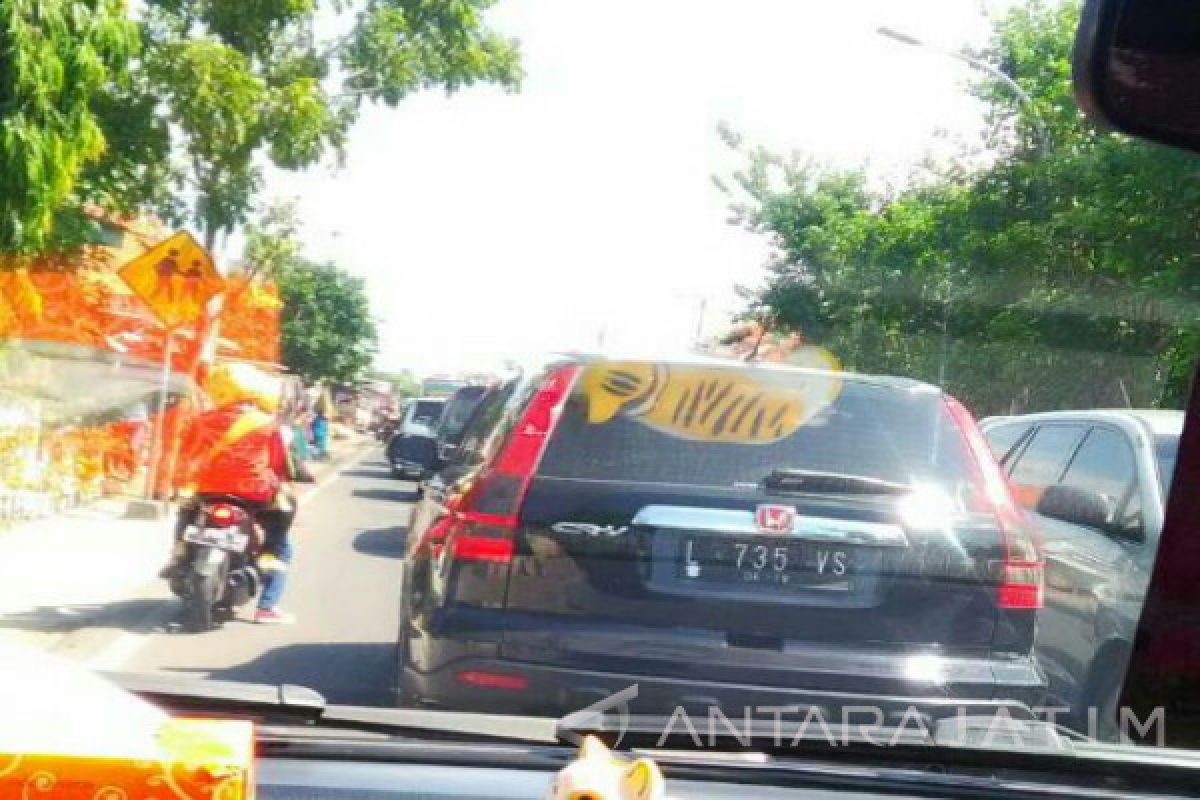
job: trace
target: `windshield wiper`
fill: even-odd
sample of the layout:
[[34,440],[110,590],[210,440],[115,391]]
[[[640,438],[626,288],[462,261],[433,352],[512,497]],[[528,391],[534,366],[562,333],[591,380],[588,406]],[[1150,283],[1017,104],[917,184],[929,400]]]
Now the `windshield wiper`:
[[1079,741],[1077,735],[1065,736],[1061,726],[1032,718],[1013,717],[1002,705],[1003,714],[912,718],[907,724],[867,725],[829,721],[801,722],[780,719],[736,718],[716,722],[704,716],[689,718],[636,715],[626,716],[599,713],[584,717],[576,713],[558,721],[558,737],[565,742],[577,741],[583,734],[592,734],[626,748],[744,750],[775,754],[809,752],[826,748],[851,749],[862,747],[898,750],[906,748],[971,748],[1071,751]]
[[190,713],[216,710],[284,723],[308,724],[320,720],[326,709],[325,698],[319,693],[306,687],[287,684],[278,685],[214,680],[183,675],[117,672],[103,672],[103,677],[124,689],[168,711]]
[[694,716],[689,727],[677,717],[652,717],[608,713],[572,714],[560,721],[560,738],[572,743],[585,734],[594,734],[614,748],[652,757],[679,778],[689,777],[692,767],[706,780],[723,775],[733,781],[774,787],[828,784],[842,792],[854,789],[873,792],[917,785],[927,792],[942,787],[959,797],[968,786],[992,796],[998,784],[1028,775],[1035,781],[1053,780],[1064,785],[1088,788],[1098,785],[1113,797],[1123,788],[1130,794],[1148,790],[1187,794],[1200,789],[1200,760],[1194,752],[1158,747],[1139,747],[1094,741],[1048,721],[1009,715],[1001,721],[997,715],[946,716],[883,726],[798,724],[781,720],[731,718],[713,725],[703,714]]
[[[730,778],[741,781],[757,777],[774,786],[793,772],[805,773],[809,780],[829,775],[829,768],[817,765],[809,772],[803,757],[846,755],[853,761],[840,763],[835,778],[842,789],[855,778],[844,766],[875,762],[986,767],[1127,778],[1134,785],[1200,788],[1200,761],[1193,753],[1162,748],[1137,748],[1093,742],[1063,742],[1062,731],[1046,722],[1009,716],[1018,727],[992,741],[979,738],[991,723],[986,715],[925,720],[926,727],[817,726],[805,731],[785,722],[782,729],[759,719],[747,735],[740,720],[731,720],[734,729],[718,726],[715,743],[706,719],[693,731],[673,722],[673,718],[574,713],[560,720],[499,714],[328,705],[317,691],[301,686],[231,682],[165,674],[104,673],[110,681],[172,712],[216,714],[253,718],[261,723],[258,732],[260,744],[298,758],[309,752],[327,756],[330,748],[348,747],[347,756],[386,760],[398,757],[395,747],[440,747],[438,758],[476,766],[490,758],[505,767],[515,758],[523,764],[537,758],[539,768],[555,769],[563,765],[562,745],[576,746],[584,733],[594,733],[622,750],[639,749],[680,771],[693,766],[705,775],[727,768],[737,770]],[[356,737],[348,744],[330,734],[338,730],[384,736],[375,742]],[[887,772],[864,766],[872,781],[887,784]],[[961,788],[962,775],[950,778],[947,786]],[[740,752],[752,756],[749,761],[729,760]],[[1014,751],[1029,756],[1014,762]],[[923,773],[922,781],[937,779]]]
[[309,726],[322,730],[335,729],[436,739],[479,739],[554,745],[556,719],[484,713],[335,705],[327,703],[320,693],[306,687],[287,684],[279,685],[215,680],[167,674],[119,673],[108,672],[104,677],[130,692],[170,712],[187,714],[218,713],[252,718],[261,723],[285,726]]
[[790,468],[776,468],[763,481],[763,488],[770,492],[831,494],[905,494],[914,490],[911,485],[867,476]]
[[416,708],[392,708],[328,705],[324,713],[316,723],[320,728],[334,728],[390,734],[419,735],[429,738],[461,740],[467,738],[542,744],[557,744],[556,722],[553,718],[461,711],[436,710]]

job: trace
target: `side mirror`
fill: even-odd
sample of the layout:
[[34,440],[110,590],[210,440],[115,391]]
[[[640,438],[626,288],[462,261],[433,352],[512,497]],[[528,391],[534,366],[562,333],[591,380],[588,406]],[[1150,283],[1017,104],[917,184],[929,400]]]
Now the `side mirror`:
[[459,450],[459,444],[454,442],[443,442],[440,446],[438,457],[443,464],[448,463],[454,459]]
[[1112,503],[1105,495],[1081,488],[1064,485],[1053,485],[1046,488],[1037,502],[1035,510],[1041,515],[1073,524],[1095,528],[1104,531],[1110,531],[1113,512]]
[[1192,0],[1086,0],[1076,39],[1073,68],[1076,98],[1082,110],[1097,124],[1158,142],[1200,151],[1200,7]]

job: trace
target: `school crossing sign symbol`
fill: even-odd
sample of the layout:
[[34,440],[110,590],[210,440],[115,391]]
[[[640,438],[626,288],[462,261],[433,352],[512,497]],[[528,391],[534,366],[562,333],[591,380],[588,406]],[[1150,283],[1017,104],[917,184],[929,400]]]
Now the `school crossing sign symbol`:
[[121,267],[119,274],[135,293],[142,298],[166,327],[172,328],[195,321],[202,315],[209,300],[224,289],[224,283],[207,251],[186,231],[180,231]]

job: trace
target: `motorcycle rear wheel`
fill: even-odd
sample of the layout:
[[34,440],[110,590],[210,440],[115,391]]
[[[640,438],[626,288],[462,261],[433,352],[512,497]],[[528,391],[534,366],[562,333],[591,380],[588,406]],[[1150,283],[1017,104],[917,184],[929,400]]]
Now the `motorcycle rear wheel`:
[[187,587],[184,603],[184,613],[183,626],[190,632],[207,632],[215,627],[216,616],[214,606],[221,578],[219,574],[203,574],[192,571],[187,577]]

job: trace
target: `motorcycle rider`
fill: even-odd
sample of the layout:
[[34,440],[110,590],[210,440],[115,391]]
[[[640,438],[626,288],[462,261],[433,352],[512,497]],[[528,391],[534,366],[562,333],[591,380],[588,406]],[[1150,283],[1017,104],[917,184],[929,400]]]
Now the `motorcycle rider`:
[[[264,532],[264,546],[257,565],[263,577],[263,586],[253,621],[265,624],[288,624],[295,619],[278,608],[293,550],[289,535],[297,507],[290,484],[297,474],[276,413],[279,405],[279,382],[248,365],[230,364],[216,367],[210,381],[210,392],[216,406],[195,416],[185,434],[181,451],[186,487],[196,496],[225,495],[240,499]],[[180,510],[177,538],[185,528],[191,511],[186,506]],[[174,563],[165,570],[169,575]]]

